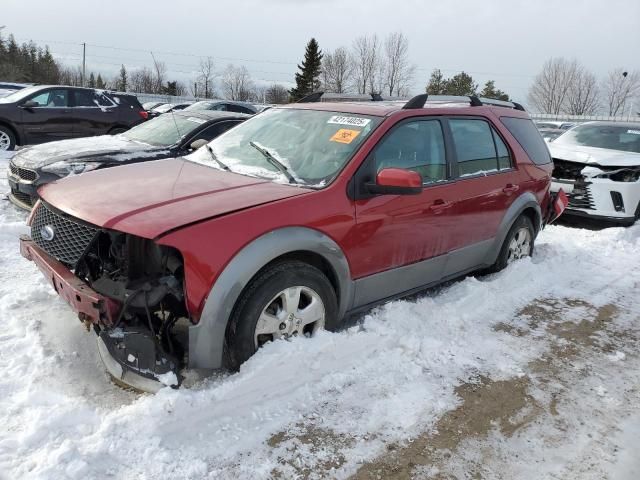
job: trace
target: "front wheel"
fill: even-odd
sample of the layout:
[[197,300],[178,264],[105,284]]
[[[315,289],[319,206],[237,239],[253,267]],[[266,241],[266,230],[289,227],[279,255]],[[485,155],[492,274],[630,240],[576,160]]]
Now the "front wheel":
[[15,136],[11,130],[3,126],[0,126],[0,151],[10,151],[14,150],[16,142]]
[[268,268],[257,276],[249,285],[236,304],[227,331],[225,360],[228,368],[236,370],[263,345],[270,341],[300,336],[310,336],[323,328],[334,329],[337,325],[337,301],[335,292],[327,277],[318,269],[301,261],[286,261]]
[[508,233],[503,244],[497,260],[490,270],[496,272],[503,269],[508,265],[519,259],[533,255],[535,235],[535,230],[531,221],[527,216],[521,215],[514,223]]

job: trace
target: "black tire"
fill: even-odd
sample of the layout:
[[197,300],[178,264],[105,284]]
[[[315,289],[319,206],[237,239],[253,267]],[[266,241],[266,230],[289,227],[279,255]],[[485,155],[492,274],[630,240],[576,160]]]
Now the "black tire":
[[488,270],[491,272],[497,272],[503,270],[509,264],[510,245],[516,235],[521,229],[525,228],[528,230],[530,238],[530,248],[527,256],[532,255],[534,248],[535,236],[536,232],[530,218],[525,215],[521,215],[514,223],[510,229],[504,241],[497,259],[493,266]]
[[116,127],[112,129],[109,132],[110,135],[115,135],[120,134],[126,131],[127,131],[127,129],[122,127]]
[[291,260],[275,264],[258,274],[249,284],[238,300],[235,306],[227,328],[225,347],[225,366],[231,370],[236,370],[257,351],[255,339],[256,327],[259,317],[271,300],[281,292],[289,287],[298,286],[308,287],[318,294],[324,305],[325,311],[325,329],[334,330],[339,322],[337,300],[333,287],[325,275],[318,269],[304,262]]
[[[12,130],[4,126],[0,126],[0,151],[14,151],[16,144],[16,138]],[[8,138],[8,143],[6,142]]]

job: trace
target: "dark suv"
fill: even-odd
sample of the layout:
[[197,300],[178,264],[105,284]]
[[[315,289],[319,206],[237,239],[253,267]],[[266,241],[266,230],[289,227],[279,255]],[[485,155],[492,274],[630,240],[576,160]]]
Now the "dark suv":
[[163,384],[178,385],[182,367],[236,369],[266,342],[340,327],[343,319],[381,302],[397,298],[478,269],[500,270],[511,262],[531,254],[538,231],[566,206],[566,197],[553,201],[550,192],[552,161],[545,143],[521,106],[499,101],[500,108],[476,97],[428,102],[423,94],[403,105],[398,103],[308,103],[272,108],[228,131],[188,156],[94,171],[43,186],[30,220],[31,237],[21,236],[21,254],[35,262],[58,293],[98,335],[98,348],[109,372],[121,381],[144,390],[155,390]]
[[120,133],[147,119],[148,115],[134,95],[86,88],[62,86],[32,86],[20,90],[0,99],[0,150],[13,150],[16,145],[36,144],[56,140],[78,137]]

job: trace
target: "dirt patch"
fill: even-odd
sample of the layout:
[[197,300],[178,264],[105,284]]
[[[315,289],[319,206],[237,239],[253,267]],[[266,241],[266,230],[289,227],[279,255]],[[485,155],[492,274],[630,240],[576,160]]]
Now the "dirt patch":
[[[363,465],[353,478],[358,479],[409,479],[413,477],[416,467],[437,467],[429,478],[440,480],[457,478],[446,473],[442,465],[454,461],[457,449],[463,440],[484,437],[495,428],[508,438],[546,412],[559,419],[560,393],[551,391],[548,405],[541,405],[527,392],[533,381],[530,376],[502,381],[493,381],[482,376],[477,383],[466,383],[455,389],[462,402],[459,407],[443,416],[436,425],[433,432],[425,433],[407,445],[389,445],[389,452],[371,463]],[[534,330],[544,329],[553,344],[547,355],[529,364],[529,368],[538,387],[558,381],[558,373],[577,355],[586,348],[606,351],[612,347],[608,342],[609,334],[603,334],[618,314],[618,308],[613,305],[596,307],[582,300],[569,298],[557,299],[537,299],[518,313],[515,324],[499,323],[494,330],[520,337],[528,335]],[[466,478],[482,479],[481,464],[467,472]]]
[[[329,472],[342,466],[346,461],[343,451],[353,445],[355,441],[352,437],[338,434],[330,430],[312,425],[297,424],[291,431],[276,433],[266,443],[272,448],[283,448],[287,451],[286,460],[281,456],[277,459],[281,466],[271,472],[272,478],[296,478],[305,479],[318,477],[317,472]],[[313,458],[318,460],[312,465],[304,464],[290,459],[295,457]]]
[[[541,409],[527,392],[530,380],[526,377],[502,381],[492,381],[485,377],[480,377],[477,383],[466,383],[456,388],[456,393],[462,400],[461,405],[441,418],[435,427],[434,432],[420,436],[406,446],[389,445],[390,453],[369,464],[364,465],[353,478],[358,479],[411,479],[414,468],[419,465],[431,465],[438,464],[440,460],[449,458],[462,440],[485,435],[495,427],[506,436],[511,436],[519,429],[533,420]],[[481,478],[479,472],[474,472],[471,478]],[[444,476],[434,478],[450,478]]]

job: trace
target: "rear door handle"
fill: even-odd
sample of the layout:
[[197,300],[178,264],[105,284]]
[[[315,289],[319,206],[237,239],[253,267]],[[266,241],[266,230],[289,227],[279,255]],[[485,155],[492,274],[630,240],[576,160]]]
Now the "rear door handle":
[[505,193],[509,194],[517,192],[519,190],[519,186],[518,185],[508,184],[501,190]]

